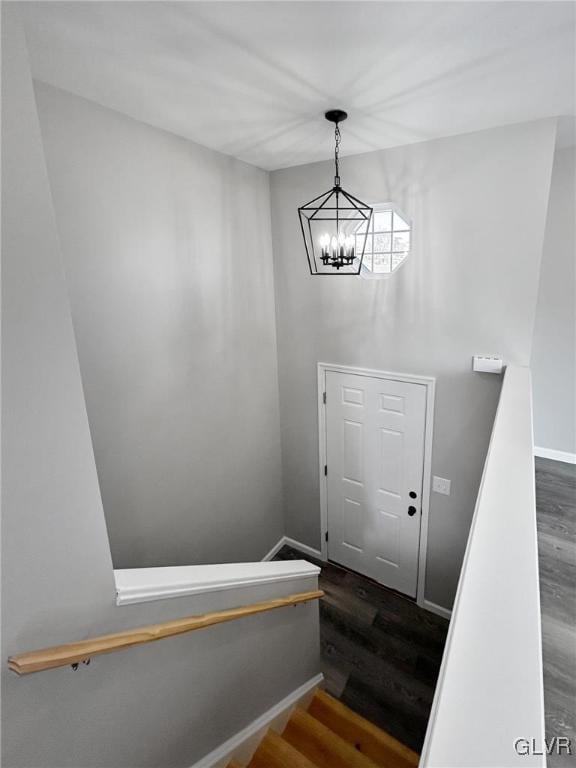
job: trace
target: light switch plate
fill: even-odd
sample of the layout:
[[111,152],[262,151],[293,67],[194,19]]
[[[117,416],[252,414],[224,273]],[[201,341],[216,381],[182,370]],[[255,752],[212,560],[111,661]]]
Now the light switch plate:
[[446,495],[450,495],[451,483],[449,479],[433,476],[433,482],[432,487],[434,492]]

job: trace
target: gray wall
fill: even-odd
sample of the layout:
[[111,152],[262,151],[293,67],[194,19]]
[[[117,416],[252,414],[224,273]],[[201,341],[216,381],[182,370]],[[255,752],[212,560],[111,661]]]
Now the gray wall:
[[319,670],[318,605],[312,604],[247,619],[100,658],[75,672],[65,668],[18,678],[3,661],[10,654],[119,629],[247,603],[314,587],[315,579],[116,608],[113,573],[89,431],[66,288],[25,47],[17,17],[17,3],[2,4],[2,326],[3,330],[2,467],[2,766],[12,768],[186,768],[312,676]]
[[162,565],[259,560],[283,535],[275,315],[267,173],[54,88],[37,83],[36,95],[49,175],[64,259],[87,408],[114,565],[121,568]]
[[576,261],[575,221],[576,217],[576,149],[569,148],[556,151],[554,161],[535,326],[532,360],[534,407],[534,429],[535,445],[542,448],[576,454],[576,303],[575,299]]
[[368,202],[396,202],[413,221],[414,251],[400,271],[385,281],[309,277],[295,208],[330,186],[333,174],[332,164],[321,163],[273,172],[271,183],[275,270],[285,513],[287,534],[313,547],[320,547],[316,365],[320,361],[437,376],[432,472],[452,480],[451,497],[432,494],[425,593],[428,599],[447,608],[452,604],[501,384],[499,376],[471,372],[471,358],[474,353],[501,353],[507,362],[529,365],[554,139],[554,121],[540,121],[346,158],[340,164],[344,187]]

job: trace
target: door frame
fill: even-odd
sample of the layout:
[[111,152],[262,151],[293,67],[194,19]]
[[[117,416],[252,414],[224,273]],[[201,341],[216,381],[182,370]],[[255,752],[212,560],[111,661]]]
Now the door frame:
[[324,473],[324,468],[327,464],[326,405],[324,401],[324,394],[326,390],[326,373],[332,372],[378,378],[407,383],[419,384],[426,387],[423,476],[421,506],[421,521],[418,558],[416,603],[420,606],[426,607],[425,594],[426,564],[428,537],[431,478],[431,469],[435,391],[436,377],[386,371],[336,364],[317,362],[318,390],[319,462],[320,494],[321,550],[323,560],[328,561],[328,500],[327,477]]

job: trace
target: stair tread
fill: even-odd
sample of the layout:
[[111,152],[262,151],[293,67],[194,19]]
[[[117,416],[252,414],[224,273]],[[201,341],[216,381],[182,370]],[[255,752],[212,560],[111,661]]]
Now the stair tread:
[[388,768],[417,768],[419,761],[418,754],[372,723],[354,712],[339,701],[321,690],[317,690],[313,699],[308,708],[308,714],[338,735],[360,753],[370,759],[378,765]]
[[307,757],[318,768],[378,768],[377,764],[359,751],[351,744],[303,709],[296,708],[293,713],[283,733],[283,737],[299,751]]
[[249,765],[249,768],[316,768],[318,767],[283,738],[273,731],[269,731],[260,744]]

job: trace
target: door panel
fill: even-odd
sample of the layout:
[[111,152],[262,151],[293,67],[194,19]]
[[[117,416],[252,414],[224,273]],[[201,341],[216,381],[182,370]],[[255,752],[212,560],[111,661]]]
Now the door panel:
[[[328,547],[329,558],[411,596],[415,596],[417,583],[424,448],[426,389],[423,385],[352,374],[345,374],[328,371],[326,375],[326,427],[328,478],[327,485],[329,542]],[[416,506],[416,514],[408,515],[409,506]],[[414,499],[409,497],[410,490],[418,496]]]
[[397,430],[380,428],[378,438],[376,464],[377,491],[398,498],[401,491],[402,466],[404,454],[403,433]]
[[343,467],[344,479],[352,482],[361,483],[363,474],[363,448],[364,444],[363,425],[361,422],[348,420],[346,418],[343,423]]

